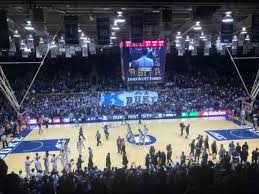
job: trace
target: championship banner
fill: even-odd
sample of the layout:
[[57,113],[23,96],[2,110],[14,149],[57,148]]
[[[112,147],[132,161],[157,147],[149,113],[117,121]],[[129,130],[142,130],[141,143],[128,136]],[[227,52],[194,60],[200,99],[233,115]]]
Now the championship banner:
[[143,41],[143,16],[131,16],[131,43],[142,43]]
[[149,91],[135,91],[131,92],[117,92],[105,93],[101,93],[101,99],[100,104],[103,105],[107,105],[124,106],[136,103],[141,104],[152,104],[158,100],[158,94],[157,92]]
[[110,21],[109,17],[98,17],[97,20],[97,44],[100,45],[106,45],[110,44]]
[[64,16],[64,28],[65,40],[66,44],[79,44],[79,40],[78,27],[78,17],[76,16]]
[[251,42],[254,43],[259,43],[259,15],[253,15],[252,18],[251,34]]
[[241,110],[244,111],[249,112],[247,113],[252,113],[253,107],[253,102],[249,102],[251,103],[244,101],[242,101],[242,103]]
[[221,43],[232,43],[233,32],[234,28],[234,24],[232,23],[226,23],[222,22],[221,25]]

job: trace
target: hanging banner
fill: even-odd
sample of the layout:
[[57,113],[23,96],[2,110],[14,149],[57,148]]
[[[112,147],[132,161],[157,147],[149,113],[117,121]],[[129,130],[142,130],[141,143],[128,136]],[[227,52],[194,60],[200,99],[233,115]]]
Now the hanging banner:
[[78,27],[78,17],[76,16],[64,16],[64,28],[65,40],[66,44],[79,44],[79,40]]
[[131,42],[134,43],[142,43],[143,41],[143,16],[131,16]]
[[119,92],[105,93],[101,93],[101,99],[100,104],[103,105],[107,105],[124,106],[136,103],[141,104],[152,104],[158,100],[158,94],[157,92],[149,91],[135,91],[131,92]]
[[234,24],[232,23],[226,23],[222,22],[221,25],[221,43],[232,43],[233,32],[234,28]]
[[97,20],[97,44],[100,45],[109,45],[110,43],[110,21],[109,17],[98,17]]
[[252,18],[251,34],[251,42],[254,43],[259,43],[259,15],[253,15]]

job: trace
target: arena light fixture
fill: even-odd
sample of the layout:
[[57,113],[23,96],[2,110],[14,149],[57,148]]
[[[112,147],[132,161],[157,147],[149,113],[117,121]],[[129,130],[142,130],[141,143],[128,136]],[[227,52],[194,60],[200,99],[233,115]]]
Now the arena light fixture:
[[19,30],[15,30],[13,36],[16,38],[20,38],[21,36],[18,31]]
[[32,35],[30,34],[29,33],[28,40],[33,41],[34,39]]
[[31,21],[26,21],[27,23],[24,28],[29,31],[35,30],[34,29],[34,28],[31,23]]
[[201,39],[205,39],[206,37],[204,33],[205,32],[201,32],[201,34],[199,38]]
[[114,22],[113,27],[112,25],[112,30],[120,30],[120,28],[117,23],[118,22]]
[[250,41],[250,37],[248,33],[245,38],[246,41]]
[[39,43],[42,44],[44,44],[44,41],[42,37],[40,37]]
[[194,26],[193,25],[193,30],[198,31],[202,29],[202,28],[199,21],[198,20]]
[[182,37],[181,32],[177,32],[176,39],[181,39]]
[[234,39],[231,41],[236,42],[238,41],[237,36],[238,35],[234,35],[233,38]]
[[225,23],[232,23],[234,20],[231,14],[233,12],[229,11],[227,12],[225,12],[225,16],[222,18],[222,22]]
[[56,41],[51,41],[50,48],[54,48],[57,47],[56,43],[54,42]]
[[124,13],[120,11],[118,11],[117,14],[118,14],[115,20],[115,22],[120,23],[124,23],[125,21],[125,19],[122,14]]
[[88,39],[87,38],[84,33],[85,32],[82,32],[80,38],[82,40]]
[[78,25],[78,32],[81,33],[82,31],[80,25]]
[[247,34],[246,27],[242,27],[242,29],[240,33],[243,34]]
[[188,42],[190,41],[190,39],[188,35],[187,34],[185,41]]

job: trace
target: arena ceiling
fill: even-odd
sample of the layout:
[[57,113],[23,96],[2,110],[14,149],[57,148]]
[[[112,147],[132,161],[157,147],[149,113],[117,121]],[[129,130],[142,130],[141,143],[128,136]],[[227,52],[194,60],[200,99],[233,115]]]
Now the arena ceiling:
[[[252,14],[259,13],[259,3],[255,0],[240,1],[228,0],[194,0],[176,1],[178,0],[149,1],[141,0],[143,1],[131,0],[132,1],[102,0],[89,1],[81,0],[68,1],[56,0],[46,1],[20,0],[8,0],[4,1],[0,1],[0,8],[7,10],[10,31],[14,32],[17,28],[24,36],[27,32],[23,29],[27,19],[32,19],[32,8],[37,7],[42,7],[44,11],[44,22],[33,23],[35,28],[34,35],[41,36],[54,35],[61,26],[61,34],[63,27],[63,15],[78,15],[81,28],[89,37],[94,38],[96,34],[96,18],[99,16],[108,16],[115,19],[117,11],[122,11],[126,20],[117,34],[118,41],[129,37],[129,16],[137,14],[143,14],[144,18],[144,37],[147,39],[153,39],[169,37],[171,38],[177,31],[186,32],[196,21],[200,21],[205,33],[218,34],[219,26],[221,18],[225,11],[232,11],[235,21],[235,27],[236,31],[241,31],[241,27],[245,26],[249,29],[251,22],[250,18]],[[172,21],[169,23],[162,22],[162,11],[165,9],[172,9]]]

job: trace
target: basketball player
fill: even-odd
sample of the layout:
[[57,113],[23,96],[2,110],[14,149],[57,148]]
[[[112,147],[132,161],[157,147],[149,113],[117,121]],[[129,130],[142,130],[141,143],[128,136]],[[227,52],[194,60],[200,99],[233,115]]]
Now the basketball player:
[[139,129],[138,128],[139,136],[139,145],[141,145],[141,143],[144,144],[144,140],[145,141],[143,132]]
[[97,129],[96,138],[97,142],[97,146],[99,146],[101,144],[101,140],[99,139],[101,139],[101,135],[99,131]]
[[121,154],[124,153],[126,153],[126,148],[124,138],[122,138],[121,141]]
[[129,132],[129,133],[128,137],[129,136],[128,138],[130,138],[127,140],[133,143],[135,143],[135,137],[131,129]]
[[253,117],[253,126],[255,130],[257,129],[258,121],[257,116],[256,118],[256,114],[254,114]]
[[64,170],[66,168],[68,164],[66,164],[65,156],[66,154],[63,147],[62,149],[61,147],[60,151],[60,155],[59,153],[60,157],[61,163],[63,167]]
[[46,151],[45,156],[43,159],[44,160],[45,174],[46,175],[48,175],[49,171],[49,155],[48,151]]
[[167,154],[167,163],[172,162],[172,158],[171,160],[172,154],[172,148],[171,144],[170,144],[166,146]]
[[43,122],[41,117],[40,116],[37,120],[37,124],[39,129],[39,135],[42,131],[43,133],[42,126],[42,122]]
[[131,128],[129,123],[127,126],[127,130],[126,139],[128,140],[131,132]]
[[190,143],[189,147],[190,145],[190,156],[194,157],[195,149],[195,139],[192,139],[194,140]]
[[67,164],[66,171],[67,169],[67,173],[71,173],[72,171],[72,167],[74,163],[74,161],[72,158]]
[[126,120],[128,120],[128,112],[126,111],[124,111],[124,115],[122,119],[121,125],[122,125],[124,124],[122,123],[127,124]]
[[244,125],[245,118],[246,114],[244,110],[241,111],[240,119],[241,125]]
[[71,157],[70,158],[71,152],[71,151],[67,144],[65,144],[64,146],[64,150],[65,158],[64,156],[65,162],[66,165],[69,161]]
[[138,124],[141,124],[141,112],[139,112],[138,117]]
[[147,138],[149,137],[147,135],[149,130],[146,126],[145,124],[144,127],[143,134],[144,138],[143,136],[144,140],[144,146],[145,144],[146,137]]
[[213,157],[213,160],[215,160],[217,155],[217,148],[216,141],[214,141],[211,146],[212,153]]
[[53,154],[50,162],[52,163],[52,172],[57,172],[57,158],[55,154]]
[[46,127],[46,129],[48,129],[49,123],[49,118],[46,116],[44,116],[43,120]]
[[104,125],[104,127],[103,128],[106,139],[107,141],[109,136],[108,126],[109,125]]
[[82,149],[85,149],[85,147],[83,143],[83,140],[80,138],[79,137],[77,144],[77,148],[79,155],[82,155]]
[[186,138],[188,138],[189,134],[190,124],[189,124],[185,127],[186,133],[185,139]]
[[207,149],[210,155],[209,143],[209,139],[207,134],[204,140],[204,148],[205,152]]
[[120,136],[119,136],[116,141],[118,152],[119,153],[121,153],[121,140]]
[[36,153],[35,160],[35,168],[38,173],[41,169],[42,171],[42,168],[40,160],[41,157],[37,154],[39,153]]
[[30,166],[33,162],[34,161],[29,159],[31,158],[28,156],[27,155],[25,162],[25,170],[27,179],[29,176],[30,178]]
[[182,121],[180,124],[181,136],[183,135],[183,131],[185,127],[184,123]]
[[111,164],[110,153],[108,153],[106,157],[106,168],[110,170],[111,168]]
[[80,126],[79,131],[79,138],[81,138],[82,137],[85,141],[84,133],[83,135],[83,130],[82,126]]

